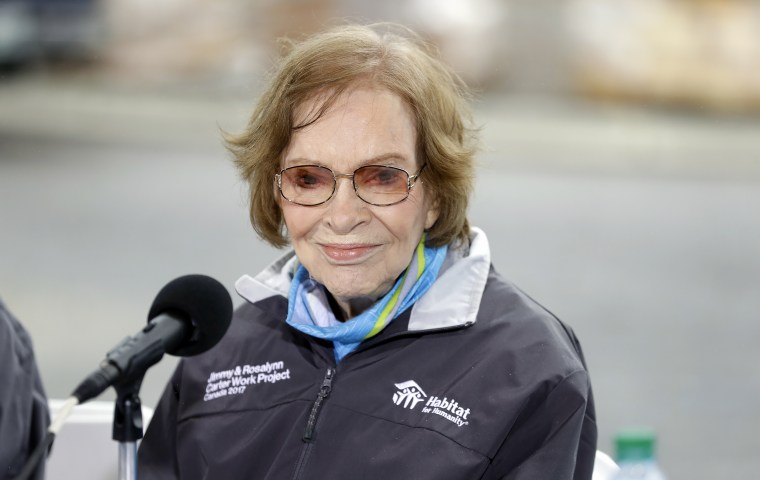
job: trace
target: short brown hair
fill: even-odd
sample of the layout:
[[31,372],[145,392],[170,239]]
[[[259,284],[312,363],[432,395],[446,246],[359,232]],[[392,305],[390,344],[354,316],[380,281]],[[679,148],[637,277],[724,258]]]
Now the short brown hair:
[[280,157],[290,141],[292,132],[303,125],[294,125],[295,109],[318,94],[330,92],[317,112],[305,121],[312,124],[327,110],[337,96],[361,80],[367,80],[398,95],[410,106],[416,121],[420,161],[427,164],[423,175],[424,187],[440,210],[438,220],[427,233],[427,243],[432,246],[440,246],[456,240],[465,241],[469,234],[467,208],[473,181],[476,132],[471,126],[471,115],[468,101],[470,94],[464,82],[441,62],[435,49],[410,31],[397,25],[377,24],[339,26],[314,35],[299,43],[291,44],[290,50],[276,66],[268,87],[260,98],[245,131],[238,135],[225,135],[225,140],[242,178],[250,184],[250,218],[255,231],[265,240],[277,247],[285,246],[288,242],[284,234],[284,221],[276,196],[274,177],[279,170]]

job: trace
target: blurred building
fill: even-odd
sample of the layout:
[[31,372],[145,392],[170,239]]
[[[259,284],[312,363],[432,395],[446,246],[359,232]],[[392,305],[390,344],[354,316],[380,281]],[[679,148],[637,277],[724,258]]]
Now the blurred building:
[[760,2],[755,0],[619,0],[612,2],[601,0],[573,0],[568,2],[566,24],[572,48],[570,52],[572,82],[582,92],[591,96],[620,98],[649,102],[692,106],[700,109],[743,112],[760,110]]
[[97,55],[103,40],[103,23],[97,0],[0,0],[0,66],[10,67],[28,64],[55,61],[78,62],[90,60]]
[[21,58],[39,50],[69,52],[82,51],[81,57],[90,57],[111,81],[143,83],[212,82],[216,88],[257,86],[278,52],[278,37],[299,37],[340,21],[391,21],[406,24],[437,44],[450,64],[471,84],[482,91],[578,94],[595,98],[693,107],[702,110],[744,112],[760,111],[760,0],[533,0],[388,0],[382,3],[368,0],[227,0],[223,2],[199,0],[0,0],[0,59]]

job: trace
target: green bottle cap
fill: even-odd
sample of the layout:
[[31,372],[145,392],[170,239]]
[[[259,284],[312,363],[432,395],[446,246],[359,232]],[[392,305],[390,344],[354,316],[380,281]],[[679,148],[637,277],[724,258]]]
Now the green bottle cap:
[[629,428],[619,431],[615,438],[616,452],[616,459],[618,462],[631,461],[641,461],[654,459],[655,453],[656,436],[653,430],[644,428]]

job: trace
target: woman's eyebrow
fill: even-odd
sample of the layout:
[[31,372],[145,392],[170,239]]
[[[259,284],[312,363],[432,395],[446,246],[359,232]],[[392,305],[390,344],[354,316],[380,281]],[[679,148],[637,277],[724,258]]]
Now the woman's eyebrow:
[[406,156],[400,153],[394,152],[390,152],[382,154],[369,158],[362,163],[363,165],[376,164],[391,161],[395,163],[403,162],[407,160]]
[[292,158],[287,158],[283,160],[283,166],[311,165],[322,165],[322,163],[316,160],[308,158],[302,157],[296,157]]
[[[354,168],[358,168],[362,166],[380,164],[391,163],[397,165],[401,163],[405,163],[408,157],[398,152],[388,152],[382,154],[376,155],[369,158],[357,161],[354,165]],[[300,156],[296,157],[283,159],[283,167],[303,165],[314,165],[326,167],[332,169],[327,163],[317,159]]]

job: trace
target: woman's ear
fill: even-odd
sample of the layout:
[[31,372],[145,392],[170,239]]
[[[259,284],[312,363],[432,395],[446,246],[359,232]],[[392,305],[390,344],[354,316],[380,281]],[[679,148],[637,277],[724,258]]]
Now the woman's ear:
[[437,199],[434,199],[431,203],[427,210],[426,215],[425,226],[425,230],[429,230],[435,223],[439,217],[440,214],[439,203]]

